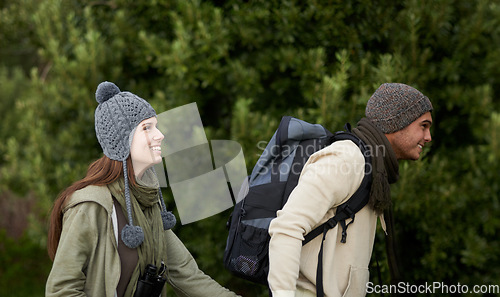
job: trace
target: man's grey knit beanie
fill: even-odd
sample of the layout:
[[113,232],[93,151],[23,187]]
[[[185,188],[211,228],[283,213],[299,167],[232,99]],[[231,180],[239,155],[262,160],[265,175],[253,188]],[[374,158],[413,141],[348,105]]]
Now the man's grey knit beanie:
[[[140,226],[134,226],[133,224],[127,166],[127,159],[130,154],[130,146],[132,133],[141,121],[156,116],[156,112],[147,101],[129,92],[121,92],[119,88],[113,83],[109,82],[101,82],[97,88],[96,93],[96,100],[99,104],[95,111],[95,127],[96,135],[105,155],[112,160],[121,161],[123,165],[125,198],[129,221],[127,225],[122,229],[121,237],[123,242],[130,248],[135,248],[142,244],[144,237],[144,233]],[[162,217],[164,229],[171,229],[175,224],[175,217],[171,212],[167,212],[160,188],[159,190],[159,196],[162,207]]]
[[400,83],[384,83],[376,90],[368,101],[365,112],[366,117],[374,123],[383,133],[388,134],[396,132],[406,127],[425,113],[433,110],[430,100],[418,90],[410,86]]

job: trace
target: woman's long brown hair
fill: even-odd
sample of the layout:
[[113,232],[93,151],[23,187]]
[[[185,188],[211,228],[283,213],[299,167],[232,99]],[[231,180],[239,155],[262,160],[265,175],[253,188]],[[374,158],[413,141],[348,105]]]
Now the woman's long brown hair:
[[[60,194],[54,203],[50,218],[50,224],[48,234],[48,240],[47,245],[49,257],[53,260],[55,256],[59,242],[62,230],[63,213],[62,212],[69,198],[76,191],[90,185],[102,186],[107,185],[113,182],[123,175],[123,163],[120,161],[111,160],[106,156],[104,156],[90,164],[86,176],[82,179],[74,183]],[[130,157],[127,160],[128,175],[130,184],[135,186],[135,181],[134,174]]]

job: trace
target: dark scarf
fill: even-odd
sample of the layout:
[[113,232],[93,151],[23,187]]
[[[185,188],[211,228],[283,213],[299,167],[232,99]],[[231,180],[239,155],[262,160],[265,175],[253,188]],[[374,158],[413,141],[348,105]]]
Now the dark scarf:
[[352,129],[353,133],[361,139],[367,146],[370,152],[372,160],[372,183],[369,203],[378,214],[382,214],[384,210],[389,208],[391,204],[390,188],[390,184],[395,183],[399,177],[399,168],[397,159],[391,145],[385,135],[369,120],[363,117],[358,123],[356,128]]
[[394,228],[394,222],[389,185],[396,182],[399,177],[399,168],[397,159],[390,143],[385,135],[368,119],[362,118],[358,123],[357,127],[353,129],[353,133],[363,140],[368,147],[370,151],[372,159],[372,184],[369,202],[378,214],[384,213],[384,219],[387,227],[386,248],[392,283],[395,284],[402,280],[402,272],[401,265]]

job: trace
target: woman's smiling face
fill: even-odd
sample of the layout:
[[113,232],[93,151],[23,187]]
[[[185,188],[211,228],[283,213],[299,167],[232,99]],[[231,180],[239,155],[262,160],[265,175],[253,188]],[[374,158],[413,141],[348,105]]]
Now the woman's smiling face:
[[152,166],[161,162],[162,161],[161,152],[161,143],[164,137],[160,130],[158,130],[156,117],[151,117],[139,123],[134,132],[130,150],[130,154],[134,171],[136,177],[141,178],[145,171]]

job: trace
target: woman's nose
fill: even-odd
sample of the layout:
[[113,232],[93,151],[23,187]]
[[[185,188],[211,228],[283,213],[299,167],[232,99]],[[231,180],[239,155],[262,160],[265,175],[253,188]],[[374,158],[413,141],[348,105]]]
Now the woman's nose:
[[153,136],[153,140],[160,141],[164,139],[164,135],[160,132],[162,131],[157,130],[157,134],[156,132],[155,136]]

